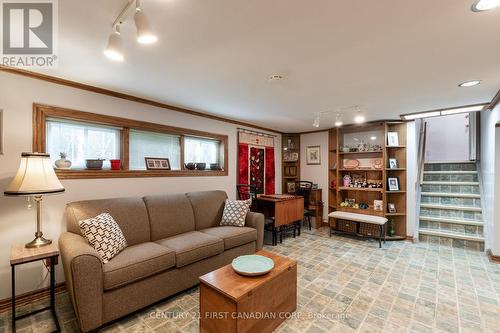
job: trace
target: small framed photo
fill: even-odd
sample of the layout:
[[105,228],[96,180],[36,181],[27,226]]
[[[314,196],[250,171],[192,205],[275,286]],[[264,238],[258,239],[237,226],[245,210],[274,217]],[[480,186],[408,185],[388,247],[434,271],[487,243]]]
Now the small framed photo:
[[388,203],[388,212],[391,213],[396,213],[396,211],[395,204],[393,203]]
[[145,157],[145,162],[147,170],[171,170],[171,168],[170,163],[168,158],[161,158]]
[[306,164],[309,165],[319,165],[321,164],[320,147],[321,146],[310,146],[306,147]]
[[396,158],[389,158],[389,168],[392,169],[397,169],[398,167],[398,163]]
[[394,146],[399,146],[399,143],[398,132],[388,132],[388,140],[387,144],[389,147]]
[[287,193],[294,193],[296,192],[296,188],[295,184],[297,183],[293,182],[287,182]]
[[374,204],[373,209],[376,211],[383,211],[383,200],[374,200]]
[[388,184],[388,191],[398,191],[400,190],[399,185],[399,179],[396,177],[389,177],[387,178]]
[[357,201],[353,198],[348,198],[344,201],[349,205],[347,206],[351,208],[355,206],[356,202]]

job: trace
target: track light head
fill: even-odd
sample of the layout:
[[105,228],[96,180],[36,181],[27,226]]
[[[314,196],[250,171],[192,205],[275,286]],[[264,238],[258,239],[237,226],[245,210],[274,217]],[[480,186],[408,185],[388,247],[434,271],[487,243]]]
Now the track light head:
[[141,44],[151,44],[155,43],[158,39],[156,35],[153,31],[146,16],[143,11],[142,12],[138,6],[134,15],[134,19],[137,30],[137,41]]
[[109,37],[107,46],[104,51],[104,54],[110,59],[114,61],[118,61],[120,62],[124,61],[123,49],[123,45],[122,40],[120,35],[119,26],[116,26],[114,31]]

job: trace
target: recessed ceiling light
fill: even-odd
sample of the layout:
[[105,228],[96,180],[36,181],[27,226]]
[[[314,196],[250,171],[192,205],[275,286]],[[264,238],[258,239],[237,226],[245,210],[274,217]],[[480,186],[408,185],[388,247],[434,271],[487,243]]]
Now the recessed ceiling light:
[[467,81],[459,84],[458,86],[461,87],[472,87],[480,84],[481,82],[481,80],[470,80],[472,81]]
[[376,136],[372,136],[371,135],[370,140],[375,141],[377,139]]
[[498,6],[500,6],[500,0],[478,0],[476,1],[475,1],[471,8],[473,12],[478,12],[490,10]]

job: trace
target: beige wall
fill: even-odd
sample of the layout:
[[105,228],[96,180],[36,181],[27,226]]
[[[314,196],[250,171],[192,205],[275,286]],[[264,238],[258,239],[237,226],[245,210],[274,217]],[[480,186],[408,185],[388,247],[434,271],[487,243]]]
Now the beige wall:
[[[87,180],[67,180],[62,182],[66,189],[64,194],[45,197],[43,203],[43,231],[50,238],[56,241],[60,233],[65,230],[63,211],[66,203],[78,200],[114,197],[139,196],[149,194],[182,192],[219,189],[226,191],[231,198],[235,197],[237,149],[237,129],[236,125],[180,113],[58,85],[3,72],[0,72],[0,109],[4,110],[4,154],[0,156],[0,190],[3,191],[19,166],[21,152],[32,150],[32,106],[34,102],[111,115],[223,134],[229,136],[229,175],[224,177],[139,178]],[[0,280],[5,282],[0,284],[0,299],[10,297],[10,274],[9,257],[11,244],[24,243],[32,239],[34,231],[35,212],[27,208],[25,199],[0,196]],[[17,284],[19,293],[39,288],[47,284],[46,272],[39,262],[19,267]],[[276,136],[276,192],[281,194],[281,164],[280,160],[281,136]],[[57,281],[64,281],[62,269],[59,264]]]
[[[300,142],[301,150],[300,154],[301,158],[300,169],[300,174],[301,180],[311,181],[318,184],[318,185],[322,190],[322,199],[324,203],[323,215],[323,219],[327,221],[328,209],[328,131],[305,134],[300,135]],[[319,144],[321,151],[321,165],[307,165],[306,160],[306,150],[307,146],[318,146]]]

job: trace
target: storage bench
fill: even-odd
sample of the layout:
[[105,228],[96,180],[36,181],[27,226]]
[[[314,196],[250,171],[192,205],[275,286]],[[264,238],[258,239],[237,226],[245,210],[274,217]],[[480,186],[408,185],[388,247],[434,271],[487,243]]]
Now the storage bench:
[[379,248],[382,248],[382,241],[386,242],[386,225],[388,220],[384,217],[362,214],[339,211],[335,211],[327,215],[334,220],[334,223],[330,222],[329,225],[331,237],[332,232],[337,232],[351,234],[358,236],[365,237],[375,238],[379,240]]

